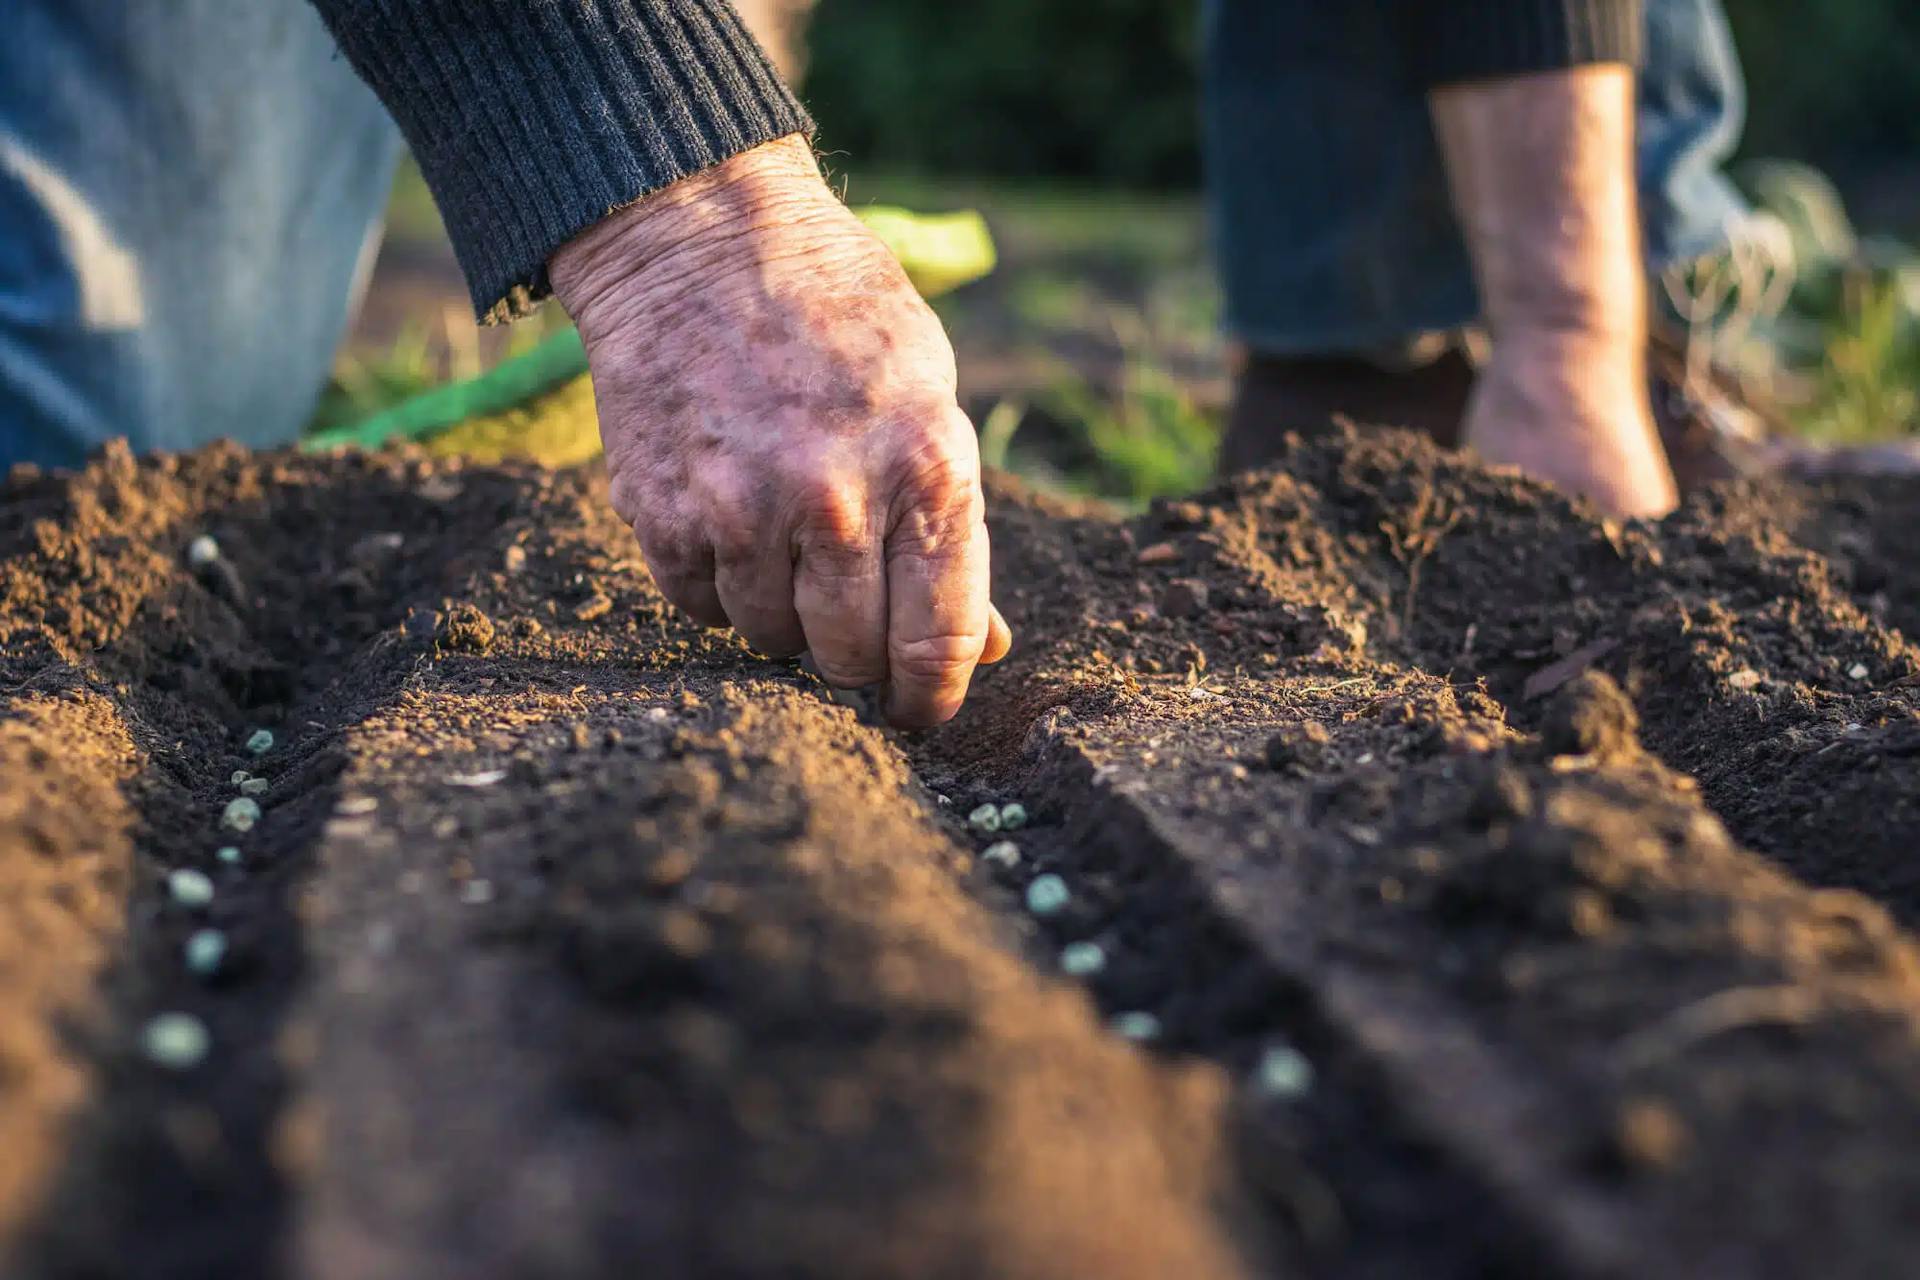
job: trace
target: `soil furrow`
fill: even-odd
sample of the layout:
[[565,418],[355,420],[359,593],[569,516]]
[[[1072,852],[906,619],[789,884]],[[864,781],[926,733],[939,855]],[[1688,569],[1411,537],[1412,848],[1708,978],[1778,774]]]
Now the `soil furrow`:
[[[1398,560],[1301,498],[1300,480],[1284,473],[1160,511],[1127,532],[1078,512],[1010,502],[998,511],[996,547],[1008,547],[1006,595],[1034,576],[1065,587],[1015,612],[1024,651],[983,681],[979,721],[952,731],[944,756],[976,764],[1023,754],[998,784],[1033,789],[1060,775],[1079,779],[1078,806],[1105,810],[1109,837],[1063,864],[1097,880],[1121,859],[1182,862],[1213,904],[1301,994],[1328,1037],[1387,1076],[1393,1110],[1468,1169],[1522,1225],[1493,1248],[1528,1246],[1531,1228],[1560,1267],[1611,1274],[1882,1274],[1898,1265],[1920,1182],[1903,1157],[1920,1125],[1920,1093],[1911,1086],[1920,1020],[1914,949],[1879,909],[1850,894],[1806,890],[1729,842],[1689,779],[1668,773],[1641,752],[1633,706],[1606,677],[1567,663],[1559,688],[1526,702],[1522,717],[1540,736],[1514,738],[1502,707],[1479,688],[1368,658],[1434,622],[1383,585]],[[1800,579],[1838,650],[1908,663],[1904,641],[1869,626],[1801,559]],[[1523,599],[1509,613],[1483,578],[1484,629],[1503,645],[1517,628],[1547,625]],[[1422,587],[1454,610],[1466,599],[1430,545]],[[1555,658],[1550,646],[1522,667],[1493,670],[1490,681],[1522,703],[1524,678]],[[1273,510],[1299,510],[1312,531],[1295,544],[1264,524]],[[1746,551],[1772,583],[1795,553],[1779,547]],[[1869,817],[1803,808],[1802,820],[1899,822],[1885,803]],[[1553,501],[1519,488],[1508,505],[1529,513]],[[1706,634],[1692,669],[1726,665]],[[1817,843],[1802,850],[1816,869],[1836,861],[1835,850]],[[1595,524],[1602,565],[1620,554]],[[1260,635],[1291,631],[1295,656]],[[1755,652],[1770,655],[1764,613]]]
[[[34,496],[77,529],[8,563],[24,678],[121,680],[105,714],[141,758],[120,773],[145,868],[115,980],[116,1032],[99,1052],[109,1081],[84,1109],[23,1264],[32,1275],[625,1275],[644,1256],[652,1274],[1237,1274],[1258,1242],[1219,1159],[1221,1088],[1207,1071],[1158,1067],[1099,1029],[1081,997],[1024,971],[953,879],[954,848],[917,810],[905,766],[877,734],[725,638],[672,620],[597,497],[577,481],[401,462],[285,465],[262,485],[229,454],[175,468],[116,459],[75,486],[34,481],[13,513],[32,531]],[[213,1032],[206,1064],[170,1075],[133,1053],[139,1024],[158,1008],[190,1010]],[[178,948],[190,928],[221,927],[233,947],[211,986],[181,972]],[[256,831],[219,830],[234,767],[269,777]],[[217,899],[198,913],[168,904],[155,874],[182,866],[211,874]],[[180,549],[210,528],[225,547],[220,571],[188,575]],[[67,874],[85,871],[59,822],[45,840]],[[256,761],[239,744],[258,723],[279,730],[274,749]],[[93,605],[94,580],[125,584],[110,616]],[[241,849],[240,867],[211,856],[224,840]]]

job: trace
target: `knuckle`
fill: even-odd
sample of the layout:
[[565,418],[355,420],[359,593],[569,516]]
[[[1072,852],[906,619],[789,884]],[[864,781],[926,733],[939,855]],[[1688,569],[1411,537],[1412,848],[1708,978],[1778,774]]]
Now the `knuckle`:
[[809,477],[797,486],[796,540],[808,551],[852,557],[866,555],[871,541],[866,505],[853,486],[831,478]]
[[923,683],[942,683],[962,676],[975,665],[984,646],[984,634],[969,632],[954,632],[896,641],[890,651],[890,671],[894,678]]
[[721,510],[709,514],[706,530],[718,565],[736,568],[757,559],[761,540],[753,521],[741,510]]
[[839,688],[858,688],[880,683],[887,676],[884,665],[870,658],[845,657],[831,657],[815,652],[813,658],[822,678],[829,684]]
[[978,471],[977,455],[973,449],[935,441],[920,446],[905,461],[896,486],[897,501],[888,539],[889,553],[932,555],[946,553],[971,541],[974,526],[984,523],[985,507]]

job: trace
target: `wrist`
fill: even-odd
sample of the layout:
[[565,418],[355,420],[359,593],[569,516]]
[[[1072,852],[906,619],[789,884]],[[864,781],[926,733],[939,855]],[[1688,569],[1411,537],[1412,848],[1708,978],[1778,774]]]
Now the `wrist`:
[[611,302],[636,292],[669,293],[696,281],[709,282],[715,269],[731,264],[753,264],[794,253],[809,242],[810,232],[845,214],[843,207],[824,183],[805,137],[795,134],[756,146],[614,211],[563,244],[548,261],[553,290],[576,321],[584,323]]
[[1636,343],[1645,335],[1645,283],[1640,251],[1632,146],[1633,84],[1626,67],[1588,67],[1445,87],[1430,100],[1458,218],[1471,256],[1485,316],[1496,337],[1511,331],[1607,336]]

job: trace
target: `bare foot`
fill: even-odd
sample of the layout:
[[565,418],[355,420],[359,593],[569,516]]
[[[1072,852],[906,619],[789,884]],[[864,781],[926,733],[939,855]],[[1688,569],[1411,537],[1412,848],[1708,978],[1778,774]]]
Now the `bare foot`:
[[1652,419],[1640,353],[1612,339],[1565,333],[1512,333],[1497,342],[1492,358],[1479,376],[1468,406],[1464,441],[1488,463],[1512,467],[1586,497],[1611,515],[1657,517],[1671,511],[1677,503],[1676,484]]

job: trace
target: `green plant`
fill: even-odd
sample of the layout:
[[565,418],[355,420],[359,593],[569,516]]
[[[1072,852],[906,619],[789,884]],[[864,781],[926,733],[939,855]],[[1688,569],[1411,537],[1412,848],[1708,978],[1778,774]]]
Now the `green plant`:
[[1854,442],[1904,435],[1920,435],[1920,326],[1904,304],[1898,281],[1861,276],[1843,288],[1844,303],[1830,325],[1823,364],[1815,380],[1811,402],[1797,414],[1803,431],[1815,438]]
[[1201,486],[1212,476],[1218,445],[1218,430],[1215,421],[1197,405],[1189,389],[1156,365],[1129,355],[1117,397],[1102,396],[1084,378],[1063,365],[1058,380],[1037,399],[1040,405],[1086,448],[1091,460],[1088,475],[1070,478],[1065,488],[1086,490],[1140,504],[1160,496],[1185,493]]

